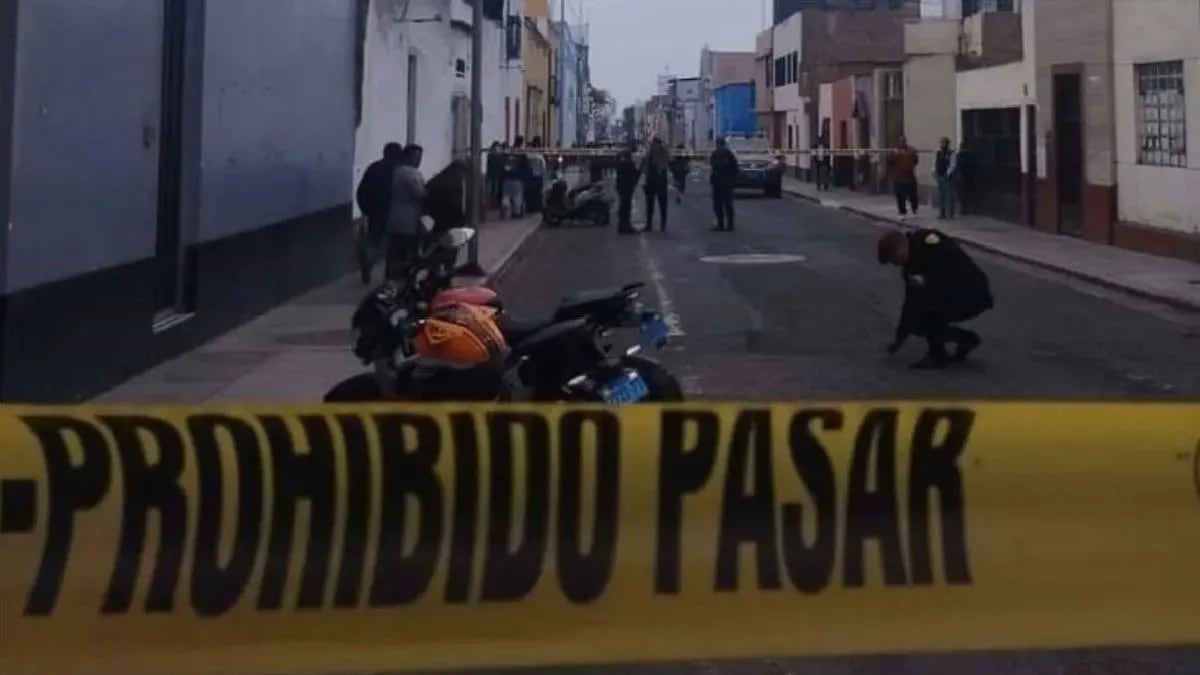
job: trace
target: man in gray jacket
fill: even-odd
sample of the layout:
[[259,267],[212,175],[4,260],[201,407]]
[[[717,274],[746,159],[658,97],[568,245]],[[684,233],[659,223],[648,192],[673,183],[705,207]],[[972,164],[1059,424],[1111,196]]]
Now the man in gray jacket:
[[393,174],[390,206],[388,218],[388,242],[386,275],[389,280],[398,279],[410,261],[415,251],[421,234],[421,219],[426,192],[424,179],[418,168],[422,159],[423,149],[417,145],[409,145],[404,148],[399,162]]

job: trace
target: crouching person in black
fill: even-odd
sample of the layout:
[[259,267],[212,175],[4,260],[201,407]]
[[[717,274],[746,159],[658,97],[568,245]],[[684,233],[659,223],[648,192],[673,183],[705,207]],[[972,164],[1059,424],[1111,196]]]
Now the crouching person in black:
[[[970,320],[993,308],[994,303],[987,276],[958,244],[941,232],[929,228],[906,233],[898,231],[889,232],[880,239],[877,253],[880,264],[892,264],[901,267],[906,286],[904,303],[894,340],[887,346],[888,354],[895,354],[903,345],[908,336],[916,335],[928,341],[928,351],[922,359],[913,364],[913,368],[941,368],[949,363],[962,361],[982,343],[979,335],[956,324]],[[953,353],[947,353],[947,343],[955,343]]]

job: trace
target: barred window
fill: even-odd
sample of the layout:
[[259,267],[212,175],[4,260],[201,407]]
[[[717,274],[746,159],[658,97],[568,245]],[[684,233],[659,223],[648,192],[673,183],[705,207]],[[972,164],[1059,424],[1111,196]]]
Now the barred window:
[[1186,132],[1186,115],[1183,61],[1135,64],[1135,75],[1137,87],[1138,159],[1138,164],[1178,167],[1187,167]]

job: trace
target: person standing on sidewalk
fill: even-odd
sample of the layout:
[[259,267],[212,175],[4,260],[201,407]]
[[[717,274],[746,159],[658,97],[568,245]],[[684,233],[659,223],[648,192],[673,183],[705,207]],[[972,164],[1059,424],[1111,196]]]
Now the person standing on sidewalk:
[[393,174],[392,187],[388,220],[388,235],[386,275],[389,280],[398,280],[412,259],[421,235],[421,217],[424,211],[424,202],[426,195],[425,181],[419,169],[424,149],[417,145],[409,145],[403,149],[399,164]]
[[829,150],[829,142],[827,137],[821,136],[814,145],[814,150],[813,166],[815,170],[816,185],[818,191],[829,191],[831,188],[832,160]]
[[526,192],[525,203],[529,213],[540,213],[543,208],[545,179],[548,169],[546,158],[541,151],[542,142],[540,137],[535,136],[530,143],[530,152],[527,156],[529,172],[528,188]]
[[[920,229],[908,233],[897,230],[888,231],[879,240],[877,249],[878,263],[900,266],[905,284],[904,302],[894,338],[886,347],[888,354],[896,354],[910,335],[922,336],[928,344],[928,351],[922,359],[913,364],[913,368],[941,368],[950,363],[962,361],[983,342],[977,333],[955,325],[975,318],[995,307],[988,277],[957,243],[940,231],[932,229]],[[955,351],[949,355],[945,349],[948,342],[955,343]]]
[[631,220],[632,204],[637,185],[640,178],[640,171],[633,158],[631,150],[625,149],[619,153],[616,164],[616,189],[619,201],[618,210],[618,234],[635,234],[638,232],[633,229]]
[[653,223],[656,202],[660,211],[660,230],[665,232],[668,212],[668,194],[670,158],[669,152],[661,139],[656,136],[652,141],[648,152],[643,161],[642,172],[644,176],[644,188],[647,215],[646,230],[651,230]]
[[681,205],[683,196],[686,192],[687,181],[689,173],[689,161],[686,155],[686,147],[683,143],[676,146],[676,152],[671,161],[671,172],[676,191],[676,203]]
[[387,235],[393,173],[401,161],[402,147],[397,143],[391,142],[384,146],[382,157],[369,165],[365,171],[356,190],[356,201],[366,223],[358,229],[356,245],[360,275],[363,285],[370,284],[374,266],[383,258]]
[[967,139],[963,139],[956,154],[955,173],[959,213],[965,215],[975,213],[975,202],[977,170],[976,154],[968,147]]
[[528,171],[528,161],[525,152],[524,137],[516,136],[511,151],[505,155],[503,171],[503,196],[501,210],[504,218],[522,218],[525,211],[525,194]]
[[738,173],[738,160],[729,148],[725,138],[718,138],[717,147],[710,155],[710,180],[713,208],[716,218],[715,231],[733,231],[735,214],[733,194]]
[[939,219],[953,219],[955,209],[956,154],[951,145],[950,138],[943,137],[940,142],[940,146],[935,158],[934,169],[934,176],[937,182],[939,213]]
[[905,218],[908,214],[908,207],[911,206],[912,215],[917,216],[919,203],[915,170],[920,160],[917,151],[907,144],[906,136],[901,135],[898,140],[898,149],[888,155],[887,163],[889,174],[892,182],[900,217]]

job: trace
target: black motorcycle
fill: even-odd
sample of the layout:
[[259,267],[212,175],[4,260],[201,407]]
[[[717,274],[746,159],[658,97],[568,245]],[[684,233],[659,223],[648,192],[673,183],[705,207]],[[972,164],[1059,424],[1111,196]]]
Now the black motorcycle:
[[[453,259],[448,252],[462,247],[463,233],[446,233],[437,247],[420,254],[404,279],[385,284],[362,300],[351,321],[355,333],[354,354],[373,370],[342,381],[325,395],[325,402],[359,402],[389,400],[454,401],[522,400],[539,401],[592,401],[616,403],[683,401],[681,384],[658,361],[641,354],[646,347],[662,348],[667,342],[668,330],[659,313],[647,310],[639,300],[641,283],[618,288],[583,292],[564,299],[548,321],[521,321],[501,311],[497,319],[511,349],[502,361],[464,370],[430,363],[415,356],[411,341],[436,294],[453,274]],[[612,339],[614,329],[638,329],[639,344],[619,350]],[[503,310],[498,298],[491,306]]]

